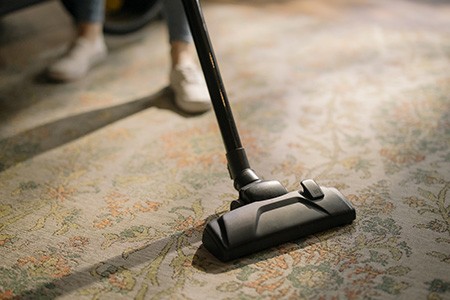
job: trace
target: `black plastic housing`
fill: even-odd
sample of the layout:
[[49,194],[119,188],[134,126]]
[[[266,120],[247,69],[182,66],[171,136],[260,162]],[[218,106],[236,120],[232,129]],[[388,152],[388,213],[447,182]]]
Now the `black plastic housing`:
[[222,261],[227,261],[287,242],[338,226],[351,223],[356,217],[355,211],[350,203],[337,189],[321,187],[324,195],[321,199],[310,200],[297,191],[288,193],[276,198],[251,203],[226,213],[220,217],[209,222],[204,231],[202,241],[204,246],[215,256]]

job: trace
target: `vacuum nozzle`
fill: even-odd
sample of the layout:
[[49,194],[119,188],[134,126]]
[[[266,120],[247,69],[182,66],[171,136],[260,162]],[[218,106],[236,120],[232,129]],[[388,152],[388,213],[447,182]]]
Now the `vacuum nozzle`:
[[202,240],[205,247],[215,256],[222,261],[227,261],[253,253],[293,240],[335,227],[351,223],[356,217],[355,211],[350,203],[337,189],[320,187],[312,180],[306,180],[302,182],[303,190],[291,192],[271,199],[253,202],[237,208],[208,223],[204,231]]
[[202,68],[225,147],[227,151],[227,159],[230,176],[234,181],[234,186],[239,192],[239,198],[231,203],[231,211],[208,223],[203,234],[203,244],[208,250],[222,261],[226,261],[271,247],[292,240],[334,227],[351,223],[356,217],[355,210],[342,194],[332,188],[321,188],[312,180],[304,180],[301,184],[303,188],[300,192],[288,192],[280,182],[271,180],[261,180],[251,169],[239,136],[216,60],[200,5],[199,0],[182,0]]

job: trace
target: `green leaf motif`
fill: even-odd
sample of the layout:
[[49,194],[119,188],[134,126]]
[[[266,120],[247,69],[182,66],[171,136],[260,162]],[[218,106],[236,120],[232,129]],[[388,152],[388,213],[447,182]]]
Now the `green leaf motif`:
[[392,295],[398,295],[404,290],[409,287],[409,284],[408,284],[404,282],[399,282],[392,278],[393,277],[383,276],[382,279],[383,282],[376,287],[380,289],[385,292]]

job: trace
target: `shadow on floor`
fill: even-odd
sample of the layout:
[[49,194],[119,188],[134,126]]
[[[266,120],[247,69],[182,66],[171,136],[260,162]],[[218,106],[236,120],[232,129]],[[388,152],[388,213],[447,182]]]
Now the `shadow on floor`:
[[[224,213],[224,211],[206,218],[204,224],[189,228],[181,232],[175,233],[167,237],[149,243],[129,253],[116,256],[102,261],[89,267],[82,269],[64,277],[55,279],[51,281],[42,283],[34,289],[27,290],[18,295],[18,299],[53,299],[71,293],[75,291],[104,280],[108,280],[111,275],[115,274],[124,268],[129,269],[134,267],[146,265],[143,270],[146,269],[152,272],[167,258],[169,254],[177,251],[181,251],[185,247],[189,248],[193,245],[201,241],[203,231],[206,223]],[[223,273],[242,268],[247,265],[253,264],[305,247],[299,239],[298,241],[265,250],[246,257],[227,262],[221,262],[211,254],[201,245],[197,250],[192,258],[191,265],[202,272],[213,274]],[[318,240],[328,239],[326,233],[317,234],[321,236]],[[350,230],[348,229],[335,229],[328,230],[327,232],[343,230]],[[147,280],[151,281],[148,276]]]
[[[179,250],[185,246],[189,246],[201,241],[201,234],[204,228],[203,224],[198,226],[189,228],[181,232],[178,232],[164,238],[149,243],[129,253],[116,256],[99,262],[91,266],[75,272],[67,276],[42,283],[34,289],[27,290],[18,295],[18,299],[53,299],[57,297],[65,295],[87,286],[103,280],[107,280],[110,276],[118,272],[123,267],[128,269],[146,264],[151,269],[167,257],[170,253]],[[212,219],[219,215],[212,215],[205,219],[205,223]]]
[[1,172],[35,156],[58,147],[82,137],[115,122],[148,108],[153,107],[170,110],[175,112],[185,117],[190,117],[195,115],[185,113],[179,109],[174,105],[173,94],[169,88],[164,88],[153,95],[119,105],[86,112],[51,122],[6,138],[0,141],[0,172]]

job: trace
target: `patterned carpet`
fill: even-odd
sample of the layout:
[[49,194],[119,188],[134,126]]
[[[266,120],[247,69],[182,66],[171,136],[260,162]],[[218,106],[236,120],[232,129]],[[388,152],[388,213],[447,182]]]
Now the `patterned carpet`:
[[224,150],[213,112],[189,117],[177,110],[167,89],[168,51],[165,23],[157,22],[132,35],[106,38],[111,53],[106,62],[81,81],[68,84],[47,83],[40,72],[62,52],[71,32],[69,19],[55,1],[4,17],[0,26],[0,299],[450,299],[450,3],[446,1],[395,0],[314,0],[254,1],[206,1],[204,11],[240,134],[253,168],[264,178],[279,180],[290,190],[299,189],[299,180],[313,177],[320,185],[337,187],[356,206],[357,218],[352,225],[321,233],[227,263],[216,260],[200,243],[205,221],[228,210],[229,203],[237,197],[225,167]]

